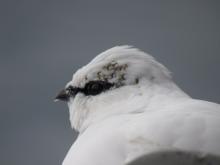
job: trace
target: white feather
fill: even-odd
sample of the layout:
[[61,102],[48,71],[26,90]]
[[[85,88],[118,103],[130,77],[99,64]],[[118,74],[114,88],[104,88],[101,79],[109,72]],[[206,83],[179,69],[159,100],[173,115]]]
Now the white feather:
[[[75,164],[82,165],[123,165],[132,161],[142,156],[163,151],[179,151],[189,153],[200,153],[204,155],[210,154],[220,156],[220,106],[214,103],[193,99],[183,92],[173,81],[168,70],[151,56],[137,49],[130,46],[117,46],[102,53],[95,58],[87,65],[83,67],[74,74],[73,79],[67,84],[79,87],[84,87],[87,82],[99,79],[106,77],[109,82],[122,84],[118,88],[114,88],[95,96],[86,96],[80,93],[73,99],[68,102],[71,123],[74,128],[80,132],[79,136],[69,151],[62,165],[71,165]],[[104,68],[116,62],[118,67],[124,67],[125,69],[114,71],[115,77],[111,79],[112,71]],[[101,76],[97,76],[98,71],[102,73]],[[124,74],[124,80],[119,79]]]

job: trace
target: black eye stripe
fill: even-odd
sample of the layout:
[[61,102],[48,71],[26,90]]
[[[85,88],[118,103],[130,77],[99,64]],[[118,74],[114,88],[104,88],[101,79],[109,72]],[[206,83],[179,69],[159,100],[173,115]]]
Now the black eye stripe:
[[72,87],[74,86],[70,86],[66,88],[67,93],[72,96],[74,96],[79,92],[82,90],[80,88]]
[[91,81],[87,83],[84,88],[84,94],[89,95],[95,95],[100,94],[100,93],[109,89],[113,86],[115,85],[106,81]]
[[84,88],[81,88],[70,86],[69,85],[66,89],[67,93],[71,96],[75,96],[76,94],[80,92],[85,94],[86,95],[94,95],[92,96],[96,95],[100,94],[100,93],[105,91],[109,89],[113,86],[115,85],[106,81],[91,81],[87,83]]

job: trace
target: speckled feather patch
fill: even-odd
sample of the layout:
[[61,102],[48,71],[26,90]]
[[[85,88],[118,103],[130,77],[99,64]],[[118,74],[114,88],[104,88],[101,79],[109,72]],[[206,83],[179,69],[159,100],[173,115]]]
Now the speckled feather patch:
[[115,86],[118,87],[124,85],[126,78],[126,69],[128,68],[128,64],[121,64],[121,65],[117,63],[117,62],[113,60],[114,61],[112,61],[106,65],[102,67],[102,71],[98,71],[96,74],[97,76],[97,80],[103,81],[107,81],[110,82],[115,83]]

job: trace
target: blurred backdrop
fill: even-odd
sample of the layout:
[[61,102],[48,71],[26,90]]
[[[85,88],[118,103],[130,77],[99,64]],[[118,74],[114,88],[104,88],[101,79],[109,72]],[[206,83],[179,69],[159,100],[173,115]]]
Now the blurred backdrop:
[[86,1],[74,0],[0,0],[0,72],[1,76],[0,83],[0,129],[0,165],[60,165],[69,148],[77,136],[70,126],[67,106],[62,102],[54,103],[53,99],[56,94],[71,79],[72,75],[77,69],[88,62],[100,52],[113,46],[126,44],[133,45],[151,54],[159,61],[169,68],[173,74],[174,79],[181,88],[193,97],[216,102],[220,102],[220,78],[219,74],[220,68],[220,1],[216,0],[141,0],[111,0],[107,1],[101,0]]

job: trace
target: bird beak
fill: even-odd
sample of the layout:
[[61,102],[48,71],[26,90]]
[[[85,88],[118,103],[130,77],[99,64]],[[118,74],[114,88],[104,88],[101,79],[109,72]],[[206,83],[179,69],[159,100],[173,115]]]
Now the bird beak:
[[68,101],[70,96],[69,95],[64,88],[63,90],[61,90],[55,98],[54,100],[55,102],[58,101]]

